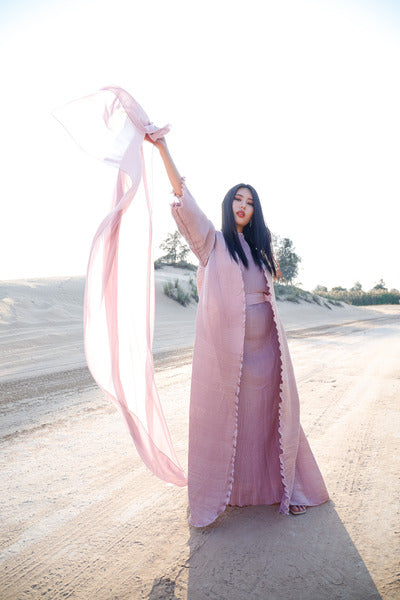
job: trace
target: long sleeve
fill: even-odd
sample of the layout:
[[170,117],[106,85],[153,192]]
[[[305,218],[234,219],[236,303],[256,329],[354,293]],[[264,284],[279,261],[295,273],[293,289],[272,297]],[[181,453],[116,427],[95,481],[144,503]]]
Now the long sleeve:
[[176,200],[171,206],[171,211],[177,225],[179,231],[186,240],[202,266],[206,266],[210,254],[215,242],[215,227],[202,211],[187,188],[183,177],[182,179],[182,196],[176,196]]

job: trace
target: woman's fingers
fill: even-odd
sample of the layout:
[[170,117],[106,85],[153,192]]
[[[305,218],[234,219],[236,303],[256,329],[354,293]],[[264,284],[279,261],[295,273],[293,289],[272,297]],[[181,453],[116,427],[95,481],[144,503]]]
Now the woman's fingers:
[[153,141],[149,135],[150,134],[146,134],[144,139],[148,141],[157,147],[166,146],[165,137],[161,137],[154,141],[154,139]]

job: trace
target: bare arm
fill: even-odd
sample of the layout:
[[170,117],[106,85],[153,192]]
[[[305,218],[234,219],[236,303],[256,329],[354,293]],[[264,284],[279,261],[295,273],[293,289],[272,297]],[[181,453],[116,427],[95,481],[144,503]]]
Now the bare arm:
[[174,202],[171,206],[171,213],[176,222],[178,229],[188,243],[190,247],[199,260],[201,265],[205,266],[207,262],[215,242],[215,229],[213,225],[199,207],[187,188],[182,182],[182,179],[172,159],[164,137],[154,142],[147,136],[145,138],[156,146],[159,150],[172,186],[175,193],[179,198],[179,202]]
[[157,141],[153,142],[147,134],[144,138],[157,147],[160,153],[162,159],[164,163],[166,170],[168,176],[174,191],[176,195],[181,196],[182,194],[182,188],[181,181],[182,179],[171,156],[166,142],[165,137],[159,138]]

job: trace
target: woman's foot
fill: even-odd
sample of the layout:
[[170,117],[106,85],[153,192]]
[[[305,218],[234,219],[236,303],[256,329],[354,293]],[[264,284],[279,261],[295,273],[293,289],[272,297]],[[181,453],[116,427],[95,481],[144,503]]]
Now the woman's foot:
[[304,505],[290,505],[289,508],[290,513],[294,515],[304,514],[306,511],[306,506]]

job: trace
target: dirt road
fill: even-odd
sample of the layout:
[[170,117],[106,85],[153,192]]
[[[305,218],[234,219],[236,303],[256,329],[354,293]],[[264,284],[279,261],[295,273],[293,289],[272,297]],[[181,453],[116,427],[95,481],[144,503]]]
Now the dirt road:
[[[228,509],[212,526],[202,529],[188,527],[186,490],[161,483],[145,469],[118,414],[98,389],[84,367],[5,383],[1,385],[1,480],[0,599],[5,600],[45,599],[120,600],[152,599],[271,600],[395,599],[400,597],[398,578],[399,534],[397,459],[398,454],[400,381],[400,307],[380,308],[373,319],[328,327],[297,329],[288,335],[301,401],[301,421],[326,482],[332,501],[297,517],[285,517],[277,513],[277,506]],[[157,376],[160,393],[179,457],[185,464],[191,351],[187,350],[159,356]]]

